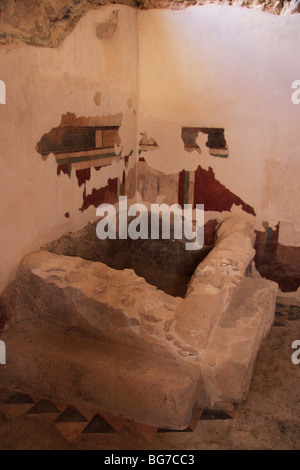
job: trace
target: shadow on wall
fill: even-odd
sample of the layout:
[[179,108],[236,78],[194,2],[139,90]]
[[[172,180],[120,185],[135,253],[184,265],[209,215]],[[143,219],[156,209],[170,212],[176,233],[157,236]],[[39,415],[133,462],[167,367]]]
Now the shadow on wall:
[[213,248],[214,238],[209,236],[212,227],[205,228],[206,237],[204,246],[199,250],[186,251],[184,241],[174,239],[171,234],[171,239],[151,239],[151,220],[149,215],[148,225],[149,229],[149,239],[141,239],[133,240],[129,238],[125,239],[111,239],[99,240],[96,234],[96,226],[98,222],[88,224],[85,228],[74,234],[72,233],[63,236],[45,247],[49,251],[61,255],[80,257],[89,261],[101,262],[112,268],[119,270],[128,269],[133,269],[137,275],[142,277],[150,284],[172,296],[184,297],[190,280],[197,266]]
[[209,154],[215,157],[228,158],[228,147],[225,139],[224,132],[224,128],[217,128],[195,127],[182,127],[181,137],[183,141],[184,145],[184,149],[188,152],[195,150],[201,153],[201,150],[199,146],[196,142],[199,132],[207,135],[207,140],[206,145],[209,149]]

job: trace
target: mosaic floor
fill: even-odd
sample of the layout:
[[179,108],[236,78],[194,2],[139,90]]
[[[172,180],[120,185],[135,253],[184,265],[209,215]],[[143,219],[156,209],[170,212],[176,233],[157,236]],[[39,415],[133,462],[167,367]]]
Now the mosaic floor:
[[131,429],[147,441],[151,443],[156,433],[193,432],[197,425],[199,420],[226,420],[234,418],[234,414],[228,414],[224,412],[216,410],[196,410],[188,427],[184,430],[168,429],[154,427],[145,425],[111,415],[105,412],[97,413],[90,409],[79,410],[73,406],[65,404],[53,402],[47,399],[33,397],[24,393],[12,393],[6,392],[2,393],[0,408],[4,416],[12,418],[22,415],[28,419],[38,416],[43,417],[48,417],[48,422],[52,422],[68,443],[71,443],[77,440],[81,434],[106,434],[122,432],[127,427]]

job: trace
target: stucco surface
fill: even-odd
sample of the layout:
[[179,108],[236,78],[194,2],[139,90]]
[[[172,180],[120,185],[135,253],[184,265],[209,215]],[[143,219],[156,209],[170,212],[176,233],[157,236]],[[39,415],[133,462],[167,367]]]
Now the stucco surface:
[[[60,123],[62,115],[71,112],[78,117],[91,116],[107,117],[121,114],[122,122],[120,130],[121,146],[118,150],[124,155],[135,149],[137,124],[134,112],[137,102],[137,44],[136,11],[126,7],[118,6],[118,27],[112,39],[108,41],[99,39],[96,34],[96,26],[109,18],[114,8],[108,7],[88,12],[59,48],[55,49],[20,46],[0,49],[0,59],[1,79],[5,81],[7,90],[7,105],[0,105],[0,131],[1,153],[0,163],[1,195],[1,233],[0,256],[2,264],[0,284],[0,290],[13,278],[17,264],[25,254],[40,247],[44,242],[53,240],[62,233],[82,227],[89,220],[95,217],[95,208],[91,207],[83,213],[78,210],[82,205],[83,188],[79,187],[73,171],[71,178],[66,174],[57,175],[57,166],[53,153],[44,161],[35,148],[42,136]],[[122,177],[125,162],[122,160],[98,171],[92,170],[90,183],[93,189],[105,186],[109,177]],[[100,108],[93,98],[97,92],[101,93],[102,98]],[[132,108],[128,107],[127,101],[132,100]],[[69,213],[70,217],[66,218],[64,213]]]

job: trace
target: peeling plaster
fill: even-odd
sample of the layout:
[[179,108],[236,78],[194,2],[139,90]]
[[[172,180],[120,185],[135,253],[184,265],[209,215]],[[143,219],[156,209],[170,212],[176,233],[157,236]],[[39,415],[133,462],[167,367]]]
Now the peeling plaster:
[[[125,192],[126,175],[129,159],[133,152],[123,156],[119,131],[122,121],[122,112],[114,116],[78,117],[73,113],[68,112],[62,116],[60,125],[42,136],[36,147],[44,161],[50,153],[54,154],[57,164],[57,176],[62,172],[70,177],[75,173],[79,187],[83,186],[83,202],[80,208],[82,212],[92,205],[96,207],[102,203],[116,203],[120,188]],[[114,178],[109,177],[105,183],[99,186],[99,183],[87,192],[87,182],[91,180],[92,170],[99,171],[106,167],[112,167],[109,171],[110,176],[114,174],[112,163],[119,162],[118,169]]]
[[[132,150],[137,151],[136,132],[138,121],[126,104],[129,98],[136,107],[137,99],[137,72],[136,11],[120,5],[119,12],[118,28],[112,42],[100,41],[95,34],[95,24],[103,22],[115,8],[105,7],[87,13],[57,49],[34,47],[0,47],[0,58],[1,78],[7,85],[7,104],[0,107],[1,120],[0,137],[2,152],[0,163],[2,179],[1,190],[4,203],[1,207],[2,218],[7,221],[1,229],[1,238],[6,241],[0,247],[0,257],[6,268],[0,272],[0,291],[13,278],[20,259],[29,252],[37,250],[40,246],[58,237],[63,233],[79,229],[96,218],[94,205],[82,211],[84,185],[78,186],[75,170],[70,177],[62,171],[57,177],[57,164],[54,154],[50,153],[44,161],[35,149],[36,143],[53,128],[62,125],[102,125],[101,117],[115,117],[108,125],[120,125],[119,134],[122,147],[116,148],[116,153],[122,152],[122,160],[100,170],[91,169],[90,181],[86,181],[86,196],[92,193],[93,188],[99,189],[106,186],[109,178],[117,178],[122,184],[124,170],[126,174],[126,186],[133,192],[135,177],[133,161],[128,156]],[[100,90],[102,99],[97,111],[94,96]],[[61,123],[60,116],[65,115],[67,110],[72,111]],[[99,118],[96,122],[87,121],[89,116]],[[110,49],[113,42],[113,55]],[[19,70],[22,63],[22,74]]]
[[[105,200],[114,202],[119,191],[126,191],[132,198],[157,202],[204,201],[207,207],[206,222],[211,221],[211,238],[215,222],[237,212],[255,219],[255,224],[264,235],[275,229],[280,221],[278,252],[279,260],[290,263],[296,252],[281,247],[292,244],[298,249],[299,220],[297,202],[299,174],[298,153],[297,107],[284,108],[285,99],[290,103],[290,89],[282,91],[297,71],[296,60],[297,52],[291,46],[299,38],[298,17],[286,19],[227,7],[194,8],[178,13],[159,11],[137,13],[119,6],[118,27],[110,25],[107,30],[113,39],[99,40],[94,32],[97,25],[115,21],[113,6],[88,13],[59,48],[54,50],[29,47],[2,49],[0,59],[5,81],[9,78],[8,96],[13,107],[0,107],[3,118],[2,142],[7,152],[2,174],[12,181],[12,196],[17,187],[23,196],[23,208],[5,208],[12,227],[4,235],[16,249],[14,261],[3,252],[3,259],[8,268],[6,280],[11,277],[17,263],[22,255],[67,230],[83,225],[94,217],[94,206]],[[120,145],[113,150],[121,157],[102,167],[78,168],[70,175],[62,167],[57,178],[57,163],[53,152],[44,162],[34,151],[34,144],[53,127],[72,126],[119,126]],[[207,129],[224,129],[231,156],[227,159],[211,157],[207,145],[207,134],[197,133],[195,148],[187,155],[180,135],[183,127],[202,126],[204,122]],[[151,145],[152,152],[142,152],[143,162],[138,162],[137,128],[145,130],[139,145]],[[269,82],[270,74],[275,77],[276,94],[262,85]],[[14,240],[20,222],[25,239]],[[23,63],[22,75],[9,75]],[[69,21],[68,13],[61,11],[59,21]],[[99,116],[93,117],[95,105],[99,106]],[[44,39],[37,37],[40,46],[52,38]],[[63,114],[62,122],[58,126],[55,119]],[[217,19],[219,27],[216,32],[214,26]],[[21,155],[16,166],[15,155]],[[275,73],[280,65],[281,74]],[[13,205],[14,195],[8,204]],[[74,112],[65,114],[67,108]]]

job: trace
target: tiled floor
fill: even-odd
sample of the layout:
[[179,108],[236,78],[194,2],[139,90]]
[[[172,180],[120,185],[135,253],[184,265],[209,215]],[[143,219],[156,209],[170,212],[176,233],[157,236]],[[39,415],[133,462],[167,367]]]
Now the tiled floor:
[[106,412],[101,413],[94,413],[91,409],[80,410],[70,405],[53,402],[47,399],[33,398],[29,394],[3,392],[0,401],[0,408],[4,415],[12,417],[23,415],[33,415],[48,416],[53,423],[68,442],[72,443],[78,438],[80,434],[106,434],[122,432],[126,426],[144,438],[148,443],[152,441],[156,433],[193,432],[197,425],[199,420],[220,420],[233,419],[233,415],[221,411],[211,410],[196,410],[188,427],[183,430],[158,428],[127,420],[121,417],[113,416]]

